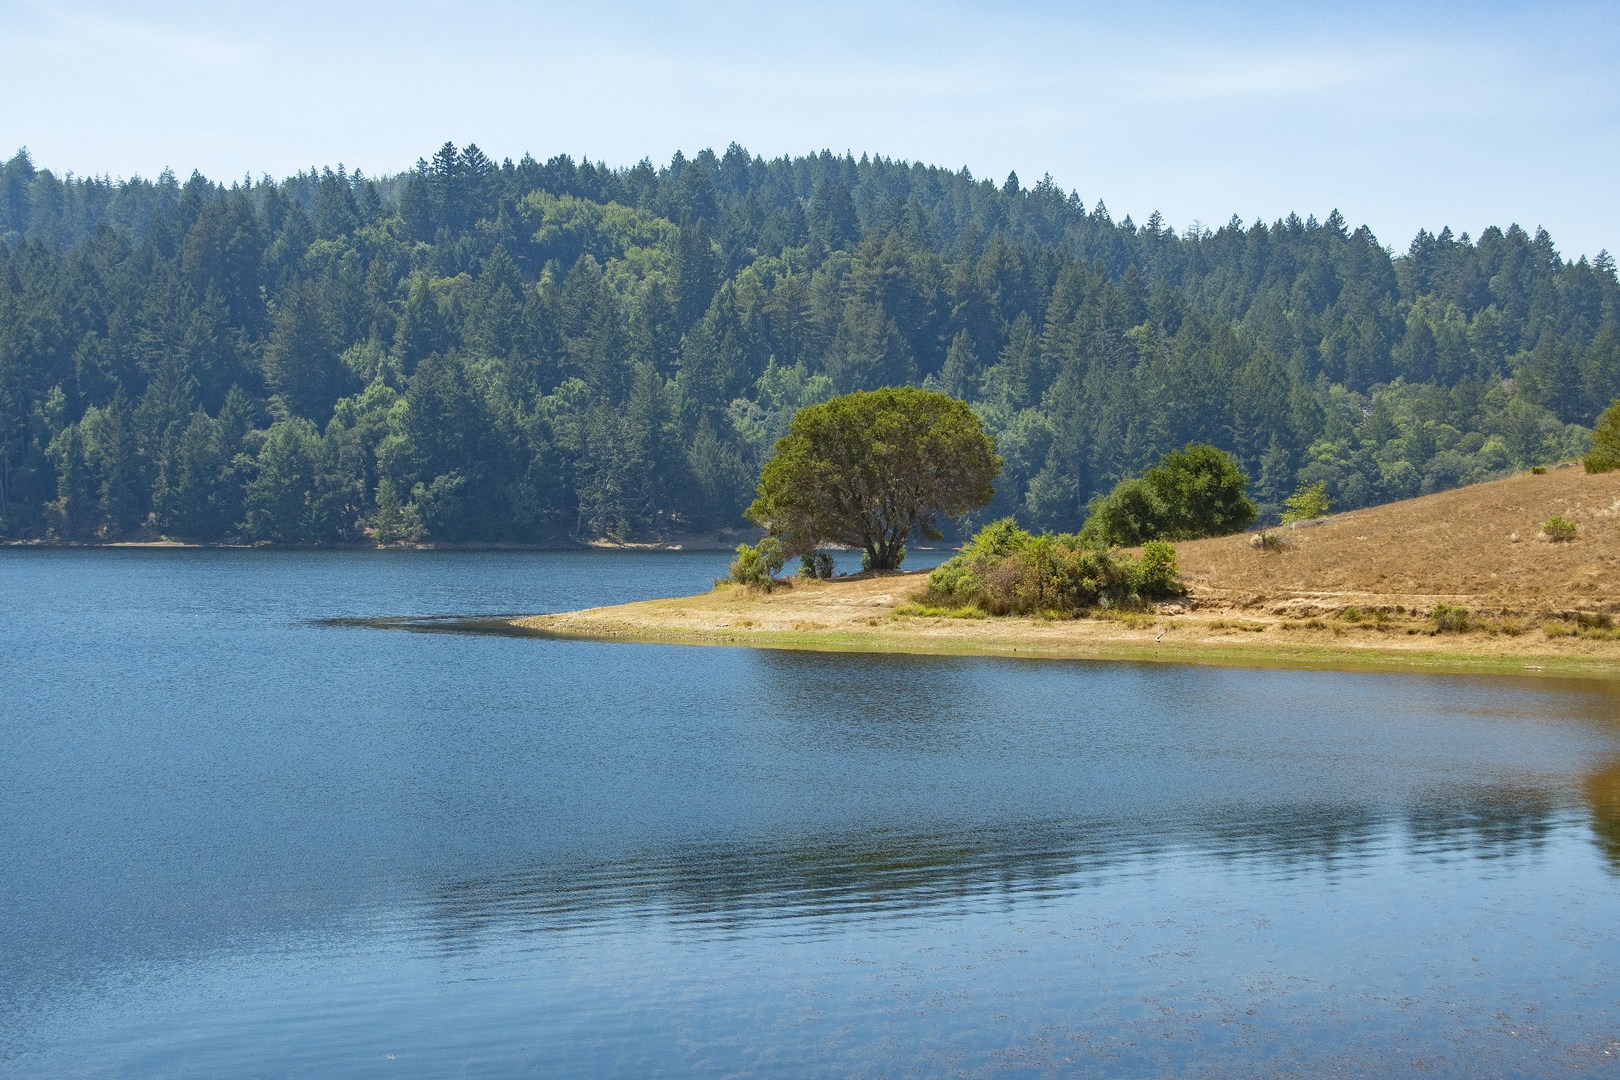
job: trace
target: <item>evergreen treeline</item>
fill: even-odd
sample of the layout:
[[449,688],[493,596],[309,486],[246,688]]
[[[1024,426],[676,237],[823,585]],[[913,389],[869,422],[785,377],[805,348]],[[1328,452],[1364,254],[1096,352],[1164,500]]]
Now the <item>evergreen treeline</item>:
[[1338,215],[1172,232],[1156,214],[1140,226],[1042,181],[1031,188],[880,158],[822,155],[765,161],[738,148],[619,170],[562,157],[495,164],[476,148],[448,144],[409,174],[378,179],[323,168],[273,183],[59,178],[19,153],[0,169],[0,537],[113,538],[147,531],[196,541],[553,540],[571,536],[643,537],[740,522],[762,462],[796,408],[856,389],[913,382],[969,399],[994,435],[1007,466],[985,519],[1014,514],[1031,528],[1076,529],[1089,499],[1188,441],[1213,443],[1236,454],[1265,513],[1302,483],[1322,482],[1339,510],[1453,486],[1583,450],[1593,418],[1620,392],[1620,295],[1612,258],[1565,262],[1544,232],[1421,233],[1398,258]]

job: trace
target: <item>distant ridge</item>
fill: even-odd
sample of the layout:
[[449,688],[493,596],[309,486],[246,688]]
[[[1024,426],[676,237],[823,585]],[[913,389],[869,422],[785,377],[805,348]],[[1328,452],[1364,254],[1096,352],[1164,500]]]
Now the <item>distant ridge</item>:
[[1584,452],[1594,418],[1620,394],[1620,286],[1611,257],[1565,260],[1545,231],[1490,227],[1474,237],[1423,231],[1398,255],[1338,213],[1174,231],[1156,214],[1139,225],[1044,179],[1031,186],[878,157],[821,154],[764,160],[737,146],[617,170],[563,156],[494,162],[474,146],[445,145],[407,174],[377,179],[332,168],[229,186],[166,174],[154,181],[59,178],[20,152],[0,167],[0,539],[98,543],[128,538],[283,544],[658,541],[738,526],[764,462],[797,409],[852,390],[915,383],[968,400],[995,438],[1006,464],[983,520],[1013,514],[1028,528],[1077,529],[1091,498],[1191,441],[1234,453],[1264,514],[1275,514],[1299,485],[1321,483],[1336,507],[1352,509],[1468,484]]

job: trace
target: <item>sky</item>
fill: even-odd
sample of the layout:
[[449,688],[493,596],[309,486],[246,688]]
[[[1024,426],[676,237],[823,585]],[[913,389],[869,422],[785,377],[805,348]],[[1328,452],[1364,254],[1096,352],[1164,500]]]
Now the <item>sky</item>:
[[569,154],[620,167],[737,143],[766,158],[832,149],[961,168],[1000,183],[1013,170],[1028,187],[1048,173],[1059,187],[1141,223],[1156,209],[1177,229],[1340,210],[1352,226],[1366,223],[1386,246],[1402,252],[1419,228],[1476,234],[1487,225],[1545,227],[1566,258],[1620,251],[1620,73],[1620,16],[1598,3],[1386,3],[1181,2],[821,3],[700,2],[559,4],[495,0],[364,2],[0,0],[0,47],[7,89],[0,97],[0,156],[26,146],[37,166],[62,174],[153,177],[164,168],[225,181],[341,164],[376,175],[406,170],[446,141],[477,144],[492,158]]

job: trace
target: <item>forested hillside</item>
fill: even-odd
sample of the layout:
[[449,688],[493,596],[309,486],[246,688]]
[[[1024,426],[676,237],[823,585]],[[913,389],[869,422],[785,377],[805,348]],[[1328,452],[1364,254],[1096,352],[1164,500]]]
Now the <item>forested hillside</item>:
[[1398,256],[1338,215],[1168,230],[1156,214],[1140,225],[1043,181],[1030,188],[922,165],[828,154],[767,162],[738,148],[620,170],[564,158],[498,163],[449,143],[409,174],[377,179],[322,168],[278,182],[61,179],[18,153],[0,171],[0,537],[99,539],[156,534],[197,541],[554,541],[574,537],[647,538],[739,524],[763,460],[797,408],[849,390],[915,382],[970,400],[1007,462],[987,518],[1013,513],[1030,528],[1077,528],[1090,498],[1188,441],[1212,442],[1238,456],[1257,502],[1271,512],[1301,483],[1322,481],[1340,510],[1442,489],[1583,451],[1593,419],[1620,391],[1620,294],[1612,258],[1565,262],[1544,232],[1491,228],[1475,238],[1423,232]]

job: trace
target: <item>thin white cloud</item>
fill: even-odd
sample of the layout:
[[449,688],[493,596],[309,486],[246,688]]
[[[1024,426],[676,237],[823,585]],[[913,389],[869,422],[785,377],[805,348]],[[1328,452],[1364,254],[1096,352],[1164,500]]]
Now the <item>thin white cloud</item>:
[[162,57],[208,67],[224,67],[239,64],[258,51],[239,41],[200,33],[148,20],[76,9],[66,5],[28,0],[29,5],[56,26],[63,36],[57,47],[69,49],[86,45],[114,47],[141,51],[149,57]]
[[1607,179],[1620,162],[1620,84],[1611,73],[1620,27],[1600,8],[1553,2],[1530,12],[1481,2],[1438,11],[1376,3],[1352,12],[1253,0],[1215,7],[1176,0],[1143,0],[1124,9],[1083,0],[1012,0],[997,8],[970,0],[906,0],[858,7],[852,0],[806,0],[790,7],[735,0],[596,0],[590,6],[513,0],[284,0],[269,6],[241,0],[2,0],[15,92],[0,102],[0,129],[49,167],[121,175],[165,166],[226,178],[343,162],[377,173],[402,168],[446,139],[477,143],[495,157],[568,152],[619,165],[736,141],[763,155],[849,148],[1003,177],[1013,167],[1027,182],[1048,171],[1060,185],[1142,220],[1155,206],[1175,222],[1341,209],[1397,245],[1417,228],[1538,219],[1572,250],[1620,249],[1620,222]]
[[1215,98],[1274,97],[1319,94],[1380,85],[1411,65],[1399,61],[1373,60],[1362,55],[1330,53],[1314,55],[1266,56],[1244,55],[1190,59],[1178,57],[1174,64],[1138,72],[1133,77],[1128,70],[1117,72],[1126,76],[1126,88],[1148,100],[1202,102]]

